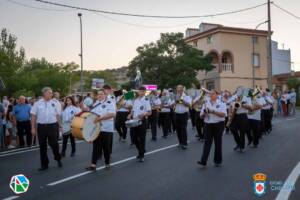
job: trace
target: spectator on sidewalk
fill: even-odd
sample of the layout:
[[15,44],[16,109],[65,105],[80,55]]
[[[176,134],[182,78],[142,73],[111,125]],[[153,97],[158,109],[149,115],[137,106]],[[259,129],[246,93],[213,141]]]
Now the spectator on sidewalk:
[[14,106],[13,110],[13,114],[15,118],[17,129],[17,135],[18,133],[20,147],[24,147],[25,145],[24,136],[26,136],[26,143],[29,148],[32,144],[31,128],[30,119],[30,113],[31,107],[30,105],[26,103],[26,99],[24,96],[20,96],[19,99],[18,104]]
[[290,99],[290,109],[289,111],[290,115],[295,115],[296,113],[295,107],[296,105],[296,93],[294,88],[292,88],[291,91],[290,95],[289,93]]
[[4,147],[4,137],[5,135],[3,129],[3,117],[5,113],[5,111],[4,107],[0,102],[0,149],[3,149]]

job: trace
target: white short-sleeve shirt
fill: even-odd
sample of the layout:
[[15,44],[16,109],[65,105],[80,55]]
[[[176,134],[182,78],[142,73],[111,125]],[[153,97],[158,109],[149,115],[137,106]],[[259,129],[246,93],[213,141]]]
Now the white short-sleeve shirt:
[[144,97],[139,97],[134,100],[133,107],[133,118],[138,118],[139,115],[144,114],[148,112],[151,112],[150,100],[147,97],[143,96]]
[[220,112],[221,112],[225,114],[225,116],[224,117],[220,117],[212,113],[207,113],[209,114],[205,115],[204,120],[205,123],[216,123],[220,122],[225,121],[225,117],[227,116],[226,104],[219,100],[218,100],[214,103],[212,103],[209,99],[203,106],[201,110],[200,115],[203,115],[206,108],[207,109],[211,111]]
[[[116,111],[121,112],[128,112],[129,111],[128,107],[133,105],[133,104],[132,100],[124,100],[124,106],[123,106],[119,109]],[[119,99],[120,98],[117,98],[117,102]]]
[[[175,109],[175,113],[181,114],[189,112],[189,107],[182,104],[176,103]],[[189,96],[184,93],[182,98],[184,99],[182,100],[191,105],[192,101],[190,97],[191,96]],[[176,95],[176,99],[178,99],[181,97],[177,96]]]
[[[261,109],[259,109],[252,112],[249,112],[248,115],[248,119],[259,120],[260,122],[261,118]],[[263,100],[265,99],[261,97],[257,97],[254,101],[253,99],[253,104],[257,104],[262,106],[266,104],[265,100]]]
[[[241,104],[246,105],[251,105],[251,98],[249,97],[243,96],[241,102]],[[244,108],[241,106],[237,109],[236,114],[247,114],[248,112],[248,110]],[[232,106],[234,107],[235,102],[232,102]]]
[[31,109],[30,113],[36,116],[38,125],[39,124],[48,124],[57,123],[57,116],[60,116],[61,114],[61,104],[56,100],[52,99],[47,101],[45,99],[41,99],[34,103],[34,104]]
[[[91,110],[91,112],[96,114],[100,116],[103,116],[110,113],[116,113],[116,107],[114,103],[110,99],[106,99],[106,100],[100,102],[98,101],[100,104],[95,107],[95,108]],[[101,128],[100,130],[103,132],[114,132],[114,118],[110,118],[110,119],[103,120],[100,122]]]

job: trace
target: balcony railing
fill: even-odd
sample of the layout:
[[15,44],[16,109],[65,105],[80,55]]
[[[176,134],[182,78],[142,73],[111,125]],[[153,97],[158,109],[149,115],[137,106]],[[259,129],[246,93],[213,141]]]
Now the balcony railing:
[[223,71],[232,71],[232,63],[223,63],[221,64],[222,70]]

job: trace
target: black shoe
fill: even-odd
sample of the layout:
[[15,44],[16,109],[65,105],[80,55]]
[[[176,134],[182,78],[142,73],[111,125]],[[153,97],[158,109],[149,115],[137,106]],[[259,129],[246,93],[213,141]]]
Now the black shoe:
[[245,151],[245,149],[244,148],[240,148],[239,151],[240,153],[244,153]]
[[215,167],[221,167],[223,165],[220,163],[215,163]]
[[201,161],[197,161],[197,165],[198,164],[203,168],[207,167],[206,166],[206,164]]
[[188,149],[187,148],[187,146],[185,145],[181,145],[181,149],[184,150]]
[[96,171],[96,167],[92,166],[89,166],[84,169],[87,171]]
[[75,156],[75,152],[72,152],[70,156],[73,157]]
[[57,161],[57,165],[60,169],[62,167],[62,163],[59,159],[59,161]]
[[233,150],[236,151],[239,149],[239,146],[236,146],[236,148],[235,146]]
[[253,145],[252,148],[257,148],[258,146],[257,145]]
[[252,143],[252,141],[249,141],[247,145],[250,146]]
[[153,140],[154,142],[158,140],[156,138],[152,138],[152,142]]
[[61,157],[65,157],[65,152],[61,152]]
[[48,166],[44,166],[40,168],[39,167],[38,171],[44,171],[48,169]]

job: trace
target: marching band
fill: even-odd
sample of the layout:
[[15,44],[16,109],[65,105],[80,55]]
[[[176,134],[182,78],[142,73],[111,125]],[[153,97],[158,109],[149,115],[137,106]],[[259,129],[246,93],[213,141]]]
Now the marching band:
[[[245,140],[247,136],[249,146],[257,148],[260,140],[264,134],[269,134],[272,130],[272,121],[274,100],[267,88],[264,92],[259,88],[252,89],[240,87],[232,94],[228,91],[221,92],[202,88],[198,89],[198,95],[193,98],[186,93],[184,85],[177,85],[175,94],[169,89],[148,92],[143,85],[136,90],[129,91],[121,90],[113,91],[110,85],[106,85],[97,92],[96,100],[89,94],[85,99],[81,99],[81,103],[77,104],[73,97],[66,97],[63,102],[58,100],[60,94],[56,93],[54,99],[51,88],[43,88],[43,98],[34,104],[31,109],[31,116],[32,134],[35,135],[37,131],[40,147],[41,166],[40,170],[48,170],[47,142],[52,149],[55,159],[58,163],[58,167],[62,167],[61,158],[65,157],[68,140],[70,137],[71,145],[71,156],[75,156],[75,138],[84,139],[93,145],[91,163],[85,170],[95,171],[97,162],[103,155],[106,168],[110,168],[114,132],[119,133],[119,141],[126,142],[127,132],[130,128],[131,143],[135,145],[138,153],[136,158],[140,162],[144,162],[147,129],[150,129],[152,141],[157,141],[157,128],[162,128],[162,137],[166,139],[175,128],[178,140],[178,147],[183,150],[187,149],[188,143],[188,134],[187,127],[189,120],[193,117],[196,130],[196,136],[204,145],[201,159],[197,162],[202,168],[206,166],[212,144],[214,142],[214,165],[220,167],[222,163],[222,135],[231,133],[236,144],[234,151],[245,152]],[[58,139],[60,134],[63,139],[62,151],[59,153]]]

